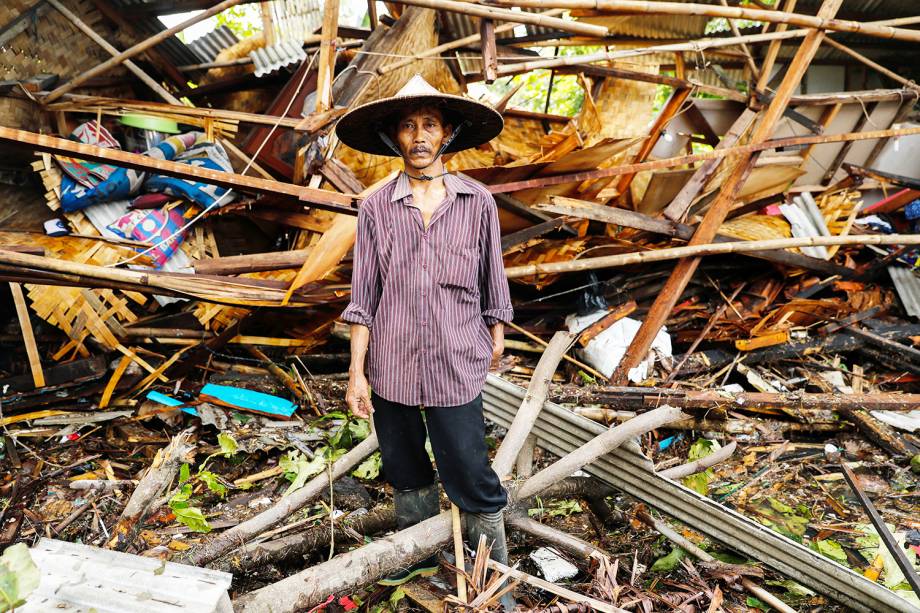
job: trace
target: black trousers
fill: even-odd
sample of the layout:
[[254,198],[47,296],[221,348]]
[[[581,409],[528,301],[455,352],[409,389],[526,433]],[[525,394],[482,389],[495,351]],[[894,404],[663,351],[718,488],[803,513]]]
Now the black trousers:
[[494,513],[507,505],[507,494],[488,460],[481,394],[466,404],[449,407],[420,407],[391,402],[372,392],[373,418],[380,447],[384,477],[395,489],[404,490],[417,489],[433,484],[435,477],[431,462],[425,448],[426,430],[442,484],[450,500],[465,512]]

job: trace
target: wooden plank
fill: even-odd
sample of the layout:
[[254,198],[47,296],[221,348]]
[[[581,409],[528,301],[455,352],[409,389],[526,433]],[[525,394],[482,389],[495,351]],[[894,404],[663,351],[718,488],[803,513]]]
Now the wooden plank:
[[34,333],[29,316],[28,308],[22,290],[21,285],[17,283],[9,283],[12,294],[28,358],[33,381],[35,388],[40,388],[45,386],[45,379],[38,350],[35,339]]
[[143,171],[154,171],[165,175],[263,194],[291,197],[308,202],[314,207],[352,215],[357,215],[357,208],[353,207],[354,196],[325,190],[208,169],[170,161],[154,159],[143,155],[89,145],[68,140],[0,126],[0,142],[39,151],[72,156],[78,159],[110,163]]
[[[653,340],[658,333],[695,272],[701,260],[697,256],[680,260],[659,294],[613,375],[613,383],[624,383],[628,378],[628,372],[646,357]],[[753,144],[762,143],[768,139],[785,110],[794,91],[800,82],[825,36],[824,30],[810,30],[800,45],[791,63],[787,74],[776,93],[772,102],[765,110],[761,121],[754,129],[751,139]],[[719,194],[708,210],[689,243],[693,246],[711,242],[729,212],[756,162],[759,154],[755,153],[750,155],[743,155],[728,178],[724,181]],[[842,0],[824,0],[817,16],[822,22],[834,17],[842,4]]]
[[498,77],[497,72],[498,65],[497,60],[497,53],[495,35],[495,24],[493,20],[489,19],[480,19],[480,35],[482,54],[482,72],[484,81],[489,84],[495,81]]
[[297,250],[285,251],[201,259],[194,263],[195,274],[220,275],[231,275],[300,267],[305,261],[311,248]]
[[320,113],[330,110],[332,106],[332,83],[336,57],[335,50],[339,12],[339,0],[324,0],[323,17],[320,45],[320,53],[318,67],[315,107],[314,111]]

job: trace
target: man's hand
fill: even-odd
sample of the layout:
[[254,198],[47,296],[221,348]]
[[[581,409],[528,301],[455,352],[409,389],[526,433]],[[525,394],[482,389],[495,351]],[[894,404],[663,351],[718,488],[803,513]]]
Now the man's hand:
[[494,369],[498,367],[500,359],[504,350],[504,340],[503,323],[497,323],[490,328],[492,340],[492,360],[490,365],[490,369]]
[[346,395],[346,402],[352,414],[360,418],[368,419],[373,410],[370,399],[369,392],[369,386],[366,377],[362,374],[352,374],[349,379]]

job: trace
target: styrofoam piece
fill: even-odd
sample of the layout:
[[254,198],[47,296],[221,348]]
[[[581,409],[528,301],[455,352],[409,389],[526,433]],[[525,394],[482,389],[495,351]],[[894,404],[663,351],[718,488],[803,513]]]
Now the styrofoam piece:
[[547,581],[555,583],[566,579],[570,579],[576,576],[579,571],[577,567],[560,556],[558,552],[548,547],[542,547],[528,554],[530,558],[539,569],[541,574]]
[[227,591],[233,579],[230,573],[181,564],[52,539],[43,538],[29,551],[41,574],[41,581],[38,589],[29,596],[25,604],[16,610],[22,613],[35,613],[52,611],[70,613],[124,613],[161,613],[181,611],[192,611],[204,613],[232,613],[232,606]]

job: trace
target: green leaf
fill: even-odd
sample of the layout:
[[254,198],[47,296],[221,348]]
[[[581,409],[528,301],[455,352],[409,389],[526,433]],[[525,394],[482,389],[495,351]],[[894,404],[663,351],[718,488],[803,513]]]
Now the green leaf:
[[370,435],[371,429],[369,420],[367,419],[358,418],[350,421],[348,427],[353,441],[360,441],[365,439]]
[[172,509],[178,521],[196,532],[200,532],[207,533],[212,529],[207,522],[200,508],[188,506],[184,508]]
[[217,439],[222,452],[227,458],[237,452],[239,448],[237,441],[230,434],[223,432],[219,432]]
[[218,476],[212,472],[208,471],[200,471],[197,476],[208,488],[209,490],[222,497],[226,495],[227,491],[227,487],[220,481]]
[[192,486],[188,482],[182,485],[170,499],[168,503],[171,508],[183,508],[191,497],[192,493]]
[[379,452],[376,452],[364,460],[351,474],[359,479],[368,480],[376,479],[379,476],[382,465],[382,459]]
[[758,599],[752,596],[748,596],[746,600],[746,604],[750,607],[758,609],[767,612],[771,610],[770,607]]
[[691,445],[688,456],[688,461],[695,461],[701,459],[710,455],[721,447],[717,441],[708,439],[700,438]]
[[23,543],[17,543],[5,549],[0,559],[0,612],[8,611],[25,603],[25,598],[38,587],[40,580],[40,572],[31,557],[27,546]]
[[695,473],[683,478],[682,483],[690,489],[704,496],[708,495],[709,485],[714,476],[711,470],[708,469],[703,472]]
[[801,598],[805,598],[814,596],[817,594],[808,588],[790,579],[784,580],[769,580],[765,581],[766,584],[775,586],[782,587],[792,596]]
[[916,474],[920,474],[920,454],[916,454],[911,459],[910,466],[912,471]]
[[395,610],[399,601],[403,599],[406,595],[402,587],[398,587],[390,596],[389,601],[389,605]]
[[674,547],[669,554],[658,559],[654,562],[650,570],[654,572],[668,572],[678,567],[680,561],[687,555],[686,551],[679,547]]
[[301,452],[297,451],[291,451],[281,457],[279,464],[285,472],[285,477],[292,482],[282,496],[286,496],[300,488],[305,484],[308,479],[320,473],[324,469],[326,462],[325,455],[318,450],[312,459],[307,458],[307,456]]
[[815,550],[824,555],[843,565],[848,566],[846,554],[839,542],[829,539],[823,539],[825,540],[813,541],[811,543],[811,547]]
[[581,513],[583,510],[580,504],[577,500],[570,500],[566,499],[553,501],[548,508],[548,516],[562,516],[566,517],[574,513]]
[[[706,470],[689,475],[683,478],[682,482],[685,486],[702,495],[706,496],[709,492],[709,485],[715,478],[715,473],[711,468]],[[688,456],[688,462],[696,461],[710,455],[721,447],[717,441],[701,438],[695,441],[691,446]]]
[[189,464],[185,463],[180,466],[179,475],[179,480],[180,484],[185,482],[189,480],[190,476],[190,468]]

